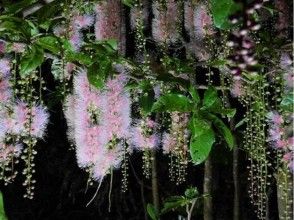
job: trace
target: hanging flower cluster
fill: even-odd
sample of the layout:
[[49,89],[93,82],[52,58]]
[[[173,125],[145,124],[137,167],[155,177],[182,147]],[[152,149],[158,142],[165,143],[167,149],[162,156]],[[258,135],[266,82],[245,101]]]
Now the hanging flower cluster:
[[196,3],[192,1],[185,1],[184,6],[184,23],[185,29],[187,33],[190,38],[190,42],[187,45],[187,49],[189,53],[195,56],[200,60],[207,60],[210,56],[208,52],[205,48],[204,40],[208,37],[213,35],[215,32],[213,29],[213,25],[212,18],[208,10],[206,5],[201,3]]
[[171,114],[171,125],[170,132],[163,135],[162,146],[163,144],[163,152],[170,155],[171,160],[170,165],[170,176],[171,180],[176,181],[177,185],[185,181],[186,170],[188,163],[188,148],[189,132],[187,128],[189,119],[188,114],[175,112]]
[[96,39],[98,40],[115,39],[120,39],[121,14],[121,10],[120,1],[114,0],[110,0],[106,1],[102,1],[98,3],[95,7],[96,14],[95,33]]
[[121,163],[126,140],[129,138],[131,121],[130,114],[130,100],[129,93],[123,89],[128,77],[123,73],[107,81],[104,89],[100,91],[90,85],[85,71],[81,71],[74,79],[74,94],[67,98],[65,114],[69,125],[69,138],[74,141],[76,147],[77,159],[78,163],[81,168],[86,168],[94,180],[102,180],[105,175],[112,169],[118,167]]
[[[0,164],[2,170],[1,177],[5,182],[6,184],[12,181],[15,177],[17,173],[14,169],[14,163],[18,162],[17,157],[18,159],[23,152],[22,158],[26,162],[26,167],[23,173],[27,177],[24,183],[27,187],[27,194],[24,195],[29,198],[33,198],[33,183],[35,182],[32,178],[32,174],[34,171],[34,167],[33,158],[36,153],[35,149],[29,148],[36,144],[38,138],[42,138],[47,125],[49,116],[46,110],[43,106],[19,100],[18,101],[14,101],[13,93],[10,85],[11,71],[10,72],[11,66],[10,60],[6,58],[2,58],[0,61],[0,124]],[[27,154],[29,149],[31,152]],[[26,157],[30,154],[30,158]]]
[[160,44],[164,44],[177,43],[175,42],[181,38],[178,26],[180,17],[179,8],[177,1],[173,0],[168,0],[164,3],[161,3],[161,2],[157,0],[152,5],[154,17],[152,23],[152,33],[154,40]]
[[185,28],[189,35],[191,39],[197,39],[202,40],[207,36],[214,34],[213,25],[212,19],[209,13],[206,5],[202,4],[196,4],[191,1],[187,1],[184,6],[185,26]]
[[244,71],[248,72],[255,73],[255,69],[254,68],[257,63],[257,61],[254,55],[254,50],[255,44],[253,40],[249,35],[251,31],[255,31],[259,30],[261,26],[255,20],[253,15],[257,10],[261,8],[264,1],[262,0],[256,0],[248,4],[244,3],[243,13],[239,11],[232,15],[230,19],[232,24],[236,24],[242,22],[240,29],[236,31],[231,34],[230,39],[227,44],[229,47],[233,48],[233,54],[228,57],[230,62],[230,66],[231,72],[233,76],[232,93],[234,96],[239,97],[243,95],[245,91],[242,91],[242,72]]
[[132,128],[132,138],[131,143],[134,149],[139,149],[137,150],[143,151],[143,172],[146,178],[149,178],[151,173],[150,171],[151,169],[151,161],[152,159],[151,150],[154,150],[158,148],[160,143],[160,136],[155,132],[158,128],[158,124],[154,121],[148,117],[137,121],[135,126],[133,127]]
[[[270,112],[268,115],[269,123],[270,127],[269,132],[269,138],[268,138],[274,148],[282,152],[284,156],[283,155],[283,160],[287,165],[289,169],[293,172],[294,171],[293,156],[293,151],[294,137],[292,136],[289,137],[287,133],[288,133],[287,130],[291,130],[292,126],[290,124],[290,129],[285,126],[285,122],[283,118],[283,116],[276,112]],[[291,121],[293,120],[289,119],[287,119]]]

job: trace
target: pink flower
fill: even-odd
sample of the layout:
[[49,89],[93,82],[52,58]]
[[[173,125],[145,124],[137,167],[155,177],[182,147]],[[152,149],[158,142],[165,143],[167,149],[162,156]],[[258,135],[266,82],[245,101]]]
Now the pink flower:
[[292,64],[292,60],[288,53],[283,53],[281,54],[280,63],[280,67],[285,70],[289,70],[287,69],[291,68]]
[[70,35],[70,39],[69,40],[74,50],[78,51],[82,45],[83,41],[82,35],[78,30],[74,29],[71,33]]
[[167,0],[166,2],[167,8],[165,9],[164,10],[156,0],[153,4],[153,10],[154,18],[152,22],[152,34],[155,41],[159,43],[175,43],[180,37],[179,31],[178,30],[178,26],[179,22],[178,20],[180,17],[178,6],[175,0]]
[[276,148],[281,149],[285,148],[287,146],[287,142],[283,140],[277,140],[275,143]]
[[55,35],[59,37],[64,36],[65,36],[67,31],[64,25],[57,25],[59,26],[55,26],[53,29],[54,36]]
[[278,112],[274,111],[268,113],[268,118],[270,119],[271,123],[273,123],[274,126],[279,126],[284,122],[283,118]]
[[12,91],[11,91],[8,79],[5,79],[1,80],[0,78],[0,103],[4,104],[6,103],[11,99],[12,95]]
[[4,78],[8,76],[10,74],[11,66],[10,60],[6,58],[2,58],[1,60],[0,58],[0,78]]
[[234,97],[239,97],[243,95],[244,93],[242,86],[242,82],[241,80],[233,79],[234,80],[233,83],[233,87],[231,91],[231,92]]
[[292,159],[288,164],[289,171],[290,170],[293,174],[294,170],[294,162]]
[[96,14],[95,33],[96,39],[98,40],[115,39],[119,40],[120,38],[120,31],[121,21],[120,17],[121,11],[120,2],[116,0],[109,0],[107,1],[102,1],[98,3],[95,7]]
[[23,53],[25,51],[26,47],[26,45],[22,43],[13,43],[12,46],[12,51],[16,52],[17,53]]
[[289,152],[289,153],[284,154],[283,159],[284,161],[288,162],[293,159],[293,152]]
[[40,106],[34,106],[32,109],[32,113],[33,117],[31,127],[31,135],[40,138],[44,135],[44,132],[48,123],[49,115],[47,111],[46,111],[44,107],[39,105]]
[[93,16],[89,15],[78,15],[73,18],[74,25],[75,25],[77,29],[82,29],[87,28],[93,25],[94,21],[94,20]]
[[176,142],[175,141],[169,133],[165,133],[164,132],[162,141],[163,147],[163,152],[164,154],[168,154],[172,152],[174,149],[176,145]]
[[12,133],[17,135],[21,135],[25,134],[25,125],[27,121],[27,117],[29,112],[29,110],[26,103],[22,102],[23,101],[18,101],[13,108],[13,115],[11,125],[11,131]]
[[205,36],[214,34],[214,32],[212,28],[213,24],[211,16],[209,14],[207,7],[204,5],[198,5],[194,13],[194,25],[195,37],[201,39],[203,39]]

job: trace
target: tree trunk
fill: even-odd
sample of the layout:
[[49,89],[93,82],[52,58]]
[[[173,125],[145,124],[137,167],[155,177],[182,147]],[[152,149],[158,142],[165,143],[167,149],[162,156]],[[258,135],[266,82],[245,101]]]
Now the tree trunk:
[[238,153],[239,155],[238,149],[236,146],[233,151],[233,172],[234,190],[234,220],[239,220],[239,189],[238,172],[239,174],[238,167]]
[[158,185],[157,168],[157,162],[156,153],[153,149],[152,151],[152,188],[153,204],[157,214],[158,212],[159,214],[159,198]]
[[204,194],[208,194],[209,196],[204,199],[204,207],[203,212],[204,220],[212,220],[213,218],[213,211],[212,192],[212,173],[213,169],[212,162],[212,155],[210,155],[207,159],[205,163],[204,178],[203,188],[203,192]]

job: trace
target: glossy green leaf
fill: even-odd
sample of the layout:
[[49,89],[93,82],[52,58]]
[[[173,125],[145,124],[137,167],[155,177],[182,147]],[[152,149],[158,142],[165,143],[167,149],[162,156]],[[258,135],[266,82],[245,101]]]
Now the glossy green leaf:
[[233,149],[234,145],[234,139],[233,135],[231,131],[227,126],[221,119],[216,116],[212,114],[208,114],[208,118],[212,120],[212,122],[215,127],[225,140],[228,145],[230,149]]
[[24,0],[20,1],[16,2],[18,3],[13,3],[12,5],[11,1],[4,1],[4,7],[6,12],[11,13],[17,13],[23,10],[27,7],[36,2],[38,1],[36,0]]
[[169,198],[164,201],[163,207],[161,211],[161,214],[164,214],[172,210],[174,211],[175,210],[185,205],[189,202],[185,197],[181,196],[173,196]]
[[122,3],[127,6],[129,7],[133,7],[133,6],[135,2],[135,0],[122,0]]
[[194,116],[190,119],[188,126],[191,132],[191,137],[195,138],[201,135],[211,127],[210,123],[205,120],[201,118],[198,118]]
[[248,119],[246,118],[244,118],[238,122],[235,126],[235,130],[236,129],[240,127],[246,123]]
[[217,108],[221,109],[222,107],[222,103],[219,97],[218,96],[217,90],[213,87],[211,86],[205,91],[203,101],[203,107],[201,109],[205,110],[208,109]]
[[283,110],[284,109],[286,111],[288,111],[293,112],[294,102],[294,94],[292,93],[289,94],[284,97],[283,98],[280,104]]
[[27,75],[29,74],[42,64],[42,63],[44,59],[44,53],[43,49],[36,45],[33,45],[31,49],[27,51],[26,52],[24,56],[22,58],[20,62],[20,74],[23,75]]
[[87,74],[88,80],[90,83],[90,84],[99,89],[100,88],[102,88],[104,84],[104,82],[105,74],[104,76],[102,71],[102,73],[99,72],[100,66],[98,63],[93,63],[88,69]]
[[240,9],[240,6],[232,0],[210,0],[211,10],[214,24],[217,28],[224,29],[229,29],[231,26],[229,22],[228,17],[239,9]]
[[180,94],[176,94],[170,93],[172,94],[167,94],[160,97],[159,98],[153,105],[152,110],[154,112],[166,112],[164,111],[171,112],[175,111],[182,112],[189,112],[191,111],[193,106],[191,100],[185,96]]
[[147,206],[147,212],[151,219],[153,220],[157,220],[158,219],[157,216],[155,208],[153,204],[148,203]]
[[190,153],[193,163],[196,165],[200,164],[206,160],[208,156],[215,141],[215,135],[213,130],[211,129],[213,128],[209,128],[200,135],[194,138],[195,137],[191,137],[190,144]]
[[148,91],[150,92],[147,92],[142,96],[139,98],[139,103],[141,111],[141,112],[143,115],[147,115],[147,114],[151,113],[152,107],[155,100],[154,96],[154,92],[152,91]]
[[199,192],[197,188],[198,187],[192,187],[185,190],[185,196],[189,199],[191,200],[197,198],[199,196]]
[[212,107],[211,112],[219,114],[223,116],[225,116],[229,118],[230,118],[234,117],[236,113],[236,109],[230,109],[220,108],[222,109],[217,108],[213,108]]
[[200,98],[198,92],[195,87],[196,86],[191,85],[189,89],[189,92],[192,98],[193,101],[197,106],[200,102]]
[[36,43],[44,49],[49,51],[55,54],[57,54],[62,51],[59,50],[61,50],[60,45],[57,38],[53,36],[44,36],[46,37],[42,37],[37,39]]
[[2,193],[0,191],[0,219],[3,220],[7,220],[7,218],[5,212],[4,206],[3,197]]

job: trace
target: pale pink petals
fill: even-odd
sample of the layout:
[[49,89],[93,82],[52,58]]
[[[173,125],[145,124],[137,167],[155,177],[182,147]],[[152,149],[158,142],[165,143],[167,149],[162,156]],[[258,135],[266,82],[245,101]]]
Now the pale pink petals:
[[154,2],[152,7],[153,9],[154,18],[152,22],[152,34],[155,41],[159,43],[174,43],[178,40],[180,39],[180,34],[178,30],[178,27],[180,15],[178,5],[176,1],[174,0],[167,0],[166,4],[168,8],[164,9],[163,9],[157,1]]
[[95,34],[97,40],[115,39],[119,40],[120,38],[120,25],[121,21],[120,16],[121,13],[120,2],[116,0],[110,0],[106,1],[102,1],[97,4],[95,8],[96,13]]

